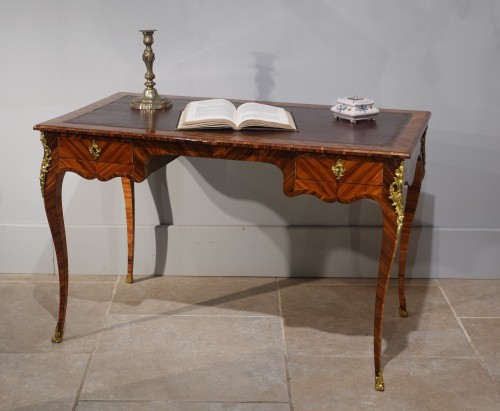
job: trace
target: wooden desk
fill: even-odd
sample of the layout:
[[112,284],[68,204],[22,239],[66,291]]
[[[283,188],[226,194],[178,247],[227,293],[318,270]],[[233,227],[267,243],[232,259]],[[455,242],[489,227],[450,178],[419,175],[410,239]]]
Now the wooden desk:
[[[40,174],[40,184],[47,216],[55,247],[59,271],[60,296],[59,317],[52,342],[62,342],[68,294],[68,259],[61,197],[63,179],[66,172],[71,170],[86,179],[109,180],[116,177],[122,178],[126,209],[128,241],[128,267],[127,282],[133,283],[134,239],[134,182],[142,182],[150,174],[179,156],[201,157],[271,163],[280,168],[283,173],[283,191],[288,196],[311,194],[326,202],[348,203],[362,199],[372,199],[381,205],[383,220],[383,235],[375,300],[374,337],[375,385],[379,391],[384,389],[381,360],[382,325],[384,304],[390,273],[400,237],[399,290],[400,316],[407,316],[404,294],[404,276],[409,237],[425,168],[425,135],[430,113],[422,111],[382,110],[374,122],[364,121],[355,125],[343,120],[334,120],[329,106],[293,104],[278,104],[292,112],[299,132],[257,130],[235,131],[229,130],[175,131],[180,112],[191,99],[183,97],[172,97],[173,106],[168,109],[151,112],[143,112],[130,108],[130,102],[135,94],[119,93],[67,115],[37,125],[33,128],[40,131],[44,152]],[[403,205],[403,186],[410,185]]]

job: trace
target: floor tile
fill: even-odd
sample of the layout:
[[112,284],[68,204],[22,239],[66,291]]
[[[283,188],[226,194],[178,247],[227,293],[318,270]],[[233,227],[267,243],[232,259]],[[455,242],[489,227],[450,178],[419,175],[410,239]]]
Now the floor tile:
[[155,277],[140,278],[133,284],[126,284],[123,278],[117,287],[110,313],[115,314],[134,314],[177,315],[270,315],[274,316],[279,315],[279,307],[276,280],[271,278],[185,277],[174,277],[161,276]]
[[463,318],[462,322],[471,339],[473,345],[480,355],[481,356],[486,367],[499,388],[500,390],[500,318]]
[[294,400],[294,411],[343,409],[422,410],[496,410],[500,401],[500,280],[409,280],[406,284],[406,296],[410,317],[401,319],[398,314],[397,280],[391,279],[385,308],[383,354],[385,393],[374,391],[373,368],[373,315],[376,279],[308,279],[153,277],[138,278],[134,285],[125,284],[123,276],[71,276],[67,324],[63,344],[50,343],[56,321],[59,297],[57,275],[0,275],[0,411],[71,410],[78,399],[76,411],[228,411],[289,411],[289,389]]
[[373,364],[362,359],[356,358],[308,357],[290,357],[288,360],[294,406],[295,411],[368,410],[400,411],[443,410],[468,410],[497,411],[500,403],[500,396],[487,374],[476,359],[451,359],[423,358],[417,359],[399,358],[390,362],[384,370],[385,392],[379,392],[374,389]]
[[[285,330],[285,343],[288,354],[352,356],[373,356],[373,323],[375,292],[375,286],[327,286],[299,286],[280,289]],[[397,287],[390,287],[387,294],[383,326],[383,356],[391,358],[399,355],[412,356],[472,356],[473,352],[459,324],[442,295],[439,287],[414,287],[406,287],[406,299],[410,316],[406,318],[399,317]]]
[[458,317],[500,317],[500,281],[496,280],[439,280],[440,285],[449,300]]
[[9,331],[0,333],[0,352],[91,352],[95,347],[98,335],[111,300],[114,284],[110,283],[71,283],[69,289],[69,297],[64,344],[53,344],[50,340],[53,334],[57,320],[59,297],[59,288],[57,283],[47,282],[0,282],[0,329]]
[[282,341],[281,322],[279,318],[269,317],[148,316],[132,316],[114,315],[107,331],[102,334],[102,340],[93,356],[82,394],[82,400],[187,401],[218,402],[287,402],[288,396]]
[[90,354],[0,354],[0,410],[53,411],[67,411],[73,408],[88,362]]
[[179,402],[80,402],[75,411],[166,411],[290,411],[289,403],[255,403],[251,404],[231,403]]
[[299,286],[280,289],[285,330],[285,340],[287,352],[291,354],[318,355],[359,355],[368,356],[372,354],[373,312],[372,302],[375,295],[373,286]]

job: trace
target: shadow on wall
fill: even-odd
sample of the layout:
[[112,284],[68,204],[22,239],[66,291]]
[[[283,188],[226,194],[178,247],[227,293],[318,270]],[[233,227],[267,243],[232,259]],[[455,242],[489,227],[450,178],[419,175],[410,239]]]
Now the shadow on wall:
[[255,74],[256,96],[256,100],[261,101],[268,101],[272,100],[272,92],[275,84],[274,75],[276,72],[274,65],[278,57],[270,53],[262,52],[250,52],[255,58],[255,68],[256,72]]
[[[379,203],[369,200],[358,201],[348,205],[336,203],[325,203],[313,196],[303,195],[291,198],[284,195],[282,191],[283,178],[280,170],[273,165],[213,159],[183,159],[177,161],[182,161],[193,180],[211,202],[226,215],[242,222],[237,225],[259,225],[264,228],[259,232],[267,237],[258,241],[271,243],[271,248],[281,254],[275,258],[286,261],[286,276],[303,277],[353,276],[364,277],[375,277],[377,273],[382,233],[381,227],[382,221]],[[431,267],[433,245],[432,230],[422,230],[416,227],[411,234],[407,266],[408,276],[432,277]],[[155,274],[160,275],[165,272],[168,237],[166,226],[156,228],[157,252]],[[427,213],[433,213],[434,197],[422,192],[418,209],[425,207]],[[158,173],[155,178],[159,180],[166,179],[165,173]],[[243,230],[233,240],[242,239],[247,231]],[[270,217],[279,222],[277,227],[268,222]],[[242,262],[228,257],[228,264]],[[201,237],[196,241],[215,241]],[[208,256],[203,253],[198,258],[202,260]],[[261,260],[269,258],[266,251]],[[159,195],[157,204],[163,205]],[[417,215],[414,225],[419,224]],[[418,265],[418,273],[414,268]],[[241,271],[235,268],[235,273]]]
[[162,172],[156,172],[148,176],[147,181],[152,194],[157,211],[160,225],[155,227],[156,252],[155,253],[155,264],[154,273],[159,274],[164,272],[166,265],[168,242],[167,230],[162,230],[161,225],[169,225],[173,224],[173,216],[171,207],[170,196],[168,190],[166,175],[164,171]]
[[[349,264],[356,276],[376,276],[377,271],[370,268],[368,274],[366,268],[378,264],[381,240],[380,229],[372,230],[343,230],[344,238],[335,238],[338,233],[331,230],[313,230],[317,226],[372,227],[380,227],[382,222],[379,204],[372,201],[359,201],[349,205],[323,203],[313,196],[286,197],[282,192],[282,173],[272,165],[223,160],[198,158],[181,158],[185,168],[207,197],[225,214],[239,221],[248,221],[249,225],[255,225],[256,221],[248,220],[249,212],[257,216],[258,225],[277,225],[294,228],[284,230],[286,239],[266,233],[288,261],[288,276],[321,276],[342,275],[342,267]],[[255,59],[255,84],[257,100],[271,100],[274,86],[275,64],[278,57],[270,53],[256,51],[251,53]],[[152,174],[148,179],[161,224],[174,224],[165,173]],[[160,226],[156,230],[156,251],[155,274],[160,275],[165,272],[168,243],[167,230]],[[417,237],[409,244],[419,244],[419,259],[423,256],[431,261],[432,240],[422,241]],[[412,267],[416,260],[416,253],[409,253],[408,267]],[[264,211],[259,215],[258,207],[250,206],[251,202],[257,203]],[[334,273],[328,270],[332,265],[340,268]],[[427,195],[426,205],[431,205]],[[332,247],[339,251],[332,254]],[[422,276],[431,275],[426,271]],[[430,210],[432,218],[432,205]]]

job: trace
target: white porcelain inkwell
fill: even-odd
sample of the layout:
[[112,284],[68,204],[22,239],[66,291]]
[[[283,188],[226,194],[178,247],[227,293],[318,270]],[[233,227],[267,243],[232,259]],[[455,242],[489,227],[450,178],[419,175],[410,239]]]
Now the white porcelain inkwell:
[[352,96],[350,97],[344,97],[338,98],[337,103],[331,109],[335,118],[338,119],[340,118],[348,120],[352,123],[362,120],[374,120],[380,110],[374,107],[374,102],[372,99],[358,96]]

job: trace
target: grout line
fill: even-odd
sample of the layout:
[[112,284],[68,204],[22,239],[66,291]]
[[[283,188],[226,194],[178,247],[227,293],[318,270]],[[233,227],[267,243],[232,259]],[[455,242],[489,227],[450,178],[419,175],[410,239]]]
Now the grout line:
[[279,280],[280,279],[276,278],[276,288],[277,292],[279,313],[281,325],[282,335],[282,345],[284,358],[286,375],[288,396],[289,400],[290,411],[294,411],[294,405],[292,389],[291,384],[291,377],[289,371],[288,358],[285,337],[285,329],[283,312],[282,307],[282,302],[279,284]]
[[[337,283],[333,282],[329,283],[310,283],[306,282],[302,283],[298,283],[293,286],[298,287],[309,287],[332,286],[343,286],[348,287],[375,286],[377,285],[376,280],[372,282],[352,283],[353,284],[344,283]],[[405,282],[405,287],[438,287],[438,284],[406,284]],[[388,287],[396,288],[399,284],[389,284]]]
[[469,344],[472,346],[472,343],[471,338],[460,320],[460,318],[457,314],[444,290],[438,282],[439,289],[452,312],[453,315],[459,324]]
[[[75,402],[72,411],[76,411],[80,401],[81,394],[83,390],[93,357],[97,350],[101,341],[102,336],[105,324],[103,322],[101,329],[97,334],[96,339],[95,345],[92,351],[91,351],[83,377],[75,398]],[[107,317],[109,317],[109,313],[113,301],[115,296],[117,287],[120,281],[120,276],[118,275],[115,280],[112,295],[108,304],[108,309],[107,307],[106,313],[102,321],[105,322]]]
[[[75,411],[80,401],[80,397],[87,377],[94,353],[95,352],[92,352],[89,357],[86,368],[76,395],[74,404],[72,410],[73,411]],[[97,347],[97,342],[96,344],[96,349]]]
[[[345,355],[337,354],[339,355],[329,354],[306,354],[296,353],[289,356],[292,357],[320,358],[339,359],[373,359],[373,355]],[[437,359],[460,359],[458,360],[467,359],[476,359],[475,355],[469,356],[420,356],[416,355],[410,356],[402,356],[402,355],[397,358],[404,359],[420,360]]]
[[105,316],[108,317],[110,314],[111,307],[115,297],[117,290],[117,288],[120,282],[120,278],[122,278],[118,275],[115,280],[114,285],[113,291],[109,302],[108,305]]
[[114,316],[118,317],[122,316],[131,317],[143,318],[154,317],[160,318],[165,317],[172,317],[181,318],[185,317],[187,318],[191,317],[196,318],[204,317],[217,318],[280,318],[276,315],[242,315],[220,314],[157,314],[153,313],[149,314],[132,314],[128,313],[124,314],[120,313],[113,314],[109,314],[109,316]]
[[273,400],[265,401],[256,400],[254,401],[249,400],[247,401],[216,401],[194,400],[148,400],[140,399],[136,400],[132,399],[88,399],[84,400],[81,400],[80,403],[96,403],[111,404],[119,402],[119,403],[142,404],[199,404],[222,405],[230,405],[234,404],[238,405],[243,404],[288,404],[288,402],[278,401],[271,401]]
[[[1,280],[0,278],[0,284],[21,284],[42,283],[59,284],[59,280],[58,279],[50,280]],[[70,281],[72,285],[75,284],[113,284],[116,282],[114,281],[72,281],[72,277],[69,277],[69,281]]]
[[120,317],[121,316],[143,318],[141,317],[155,317],[159,318],[164,317],[174,317],[178,318],[187,317],[192,317],[197,318],[201,317],[220,318],[262,318],[271,319],[280,318],[276,315],[243,315],[221,314],[166,314],[158,313],[144,314],[122,313],[116,313],[112,314],[108,314],[110,316]]

